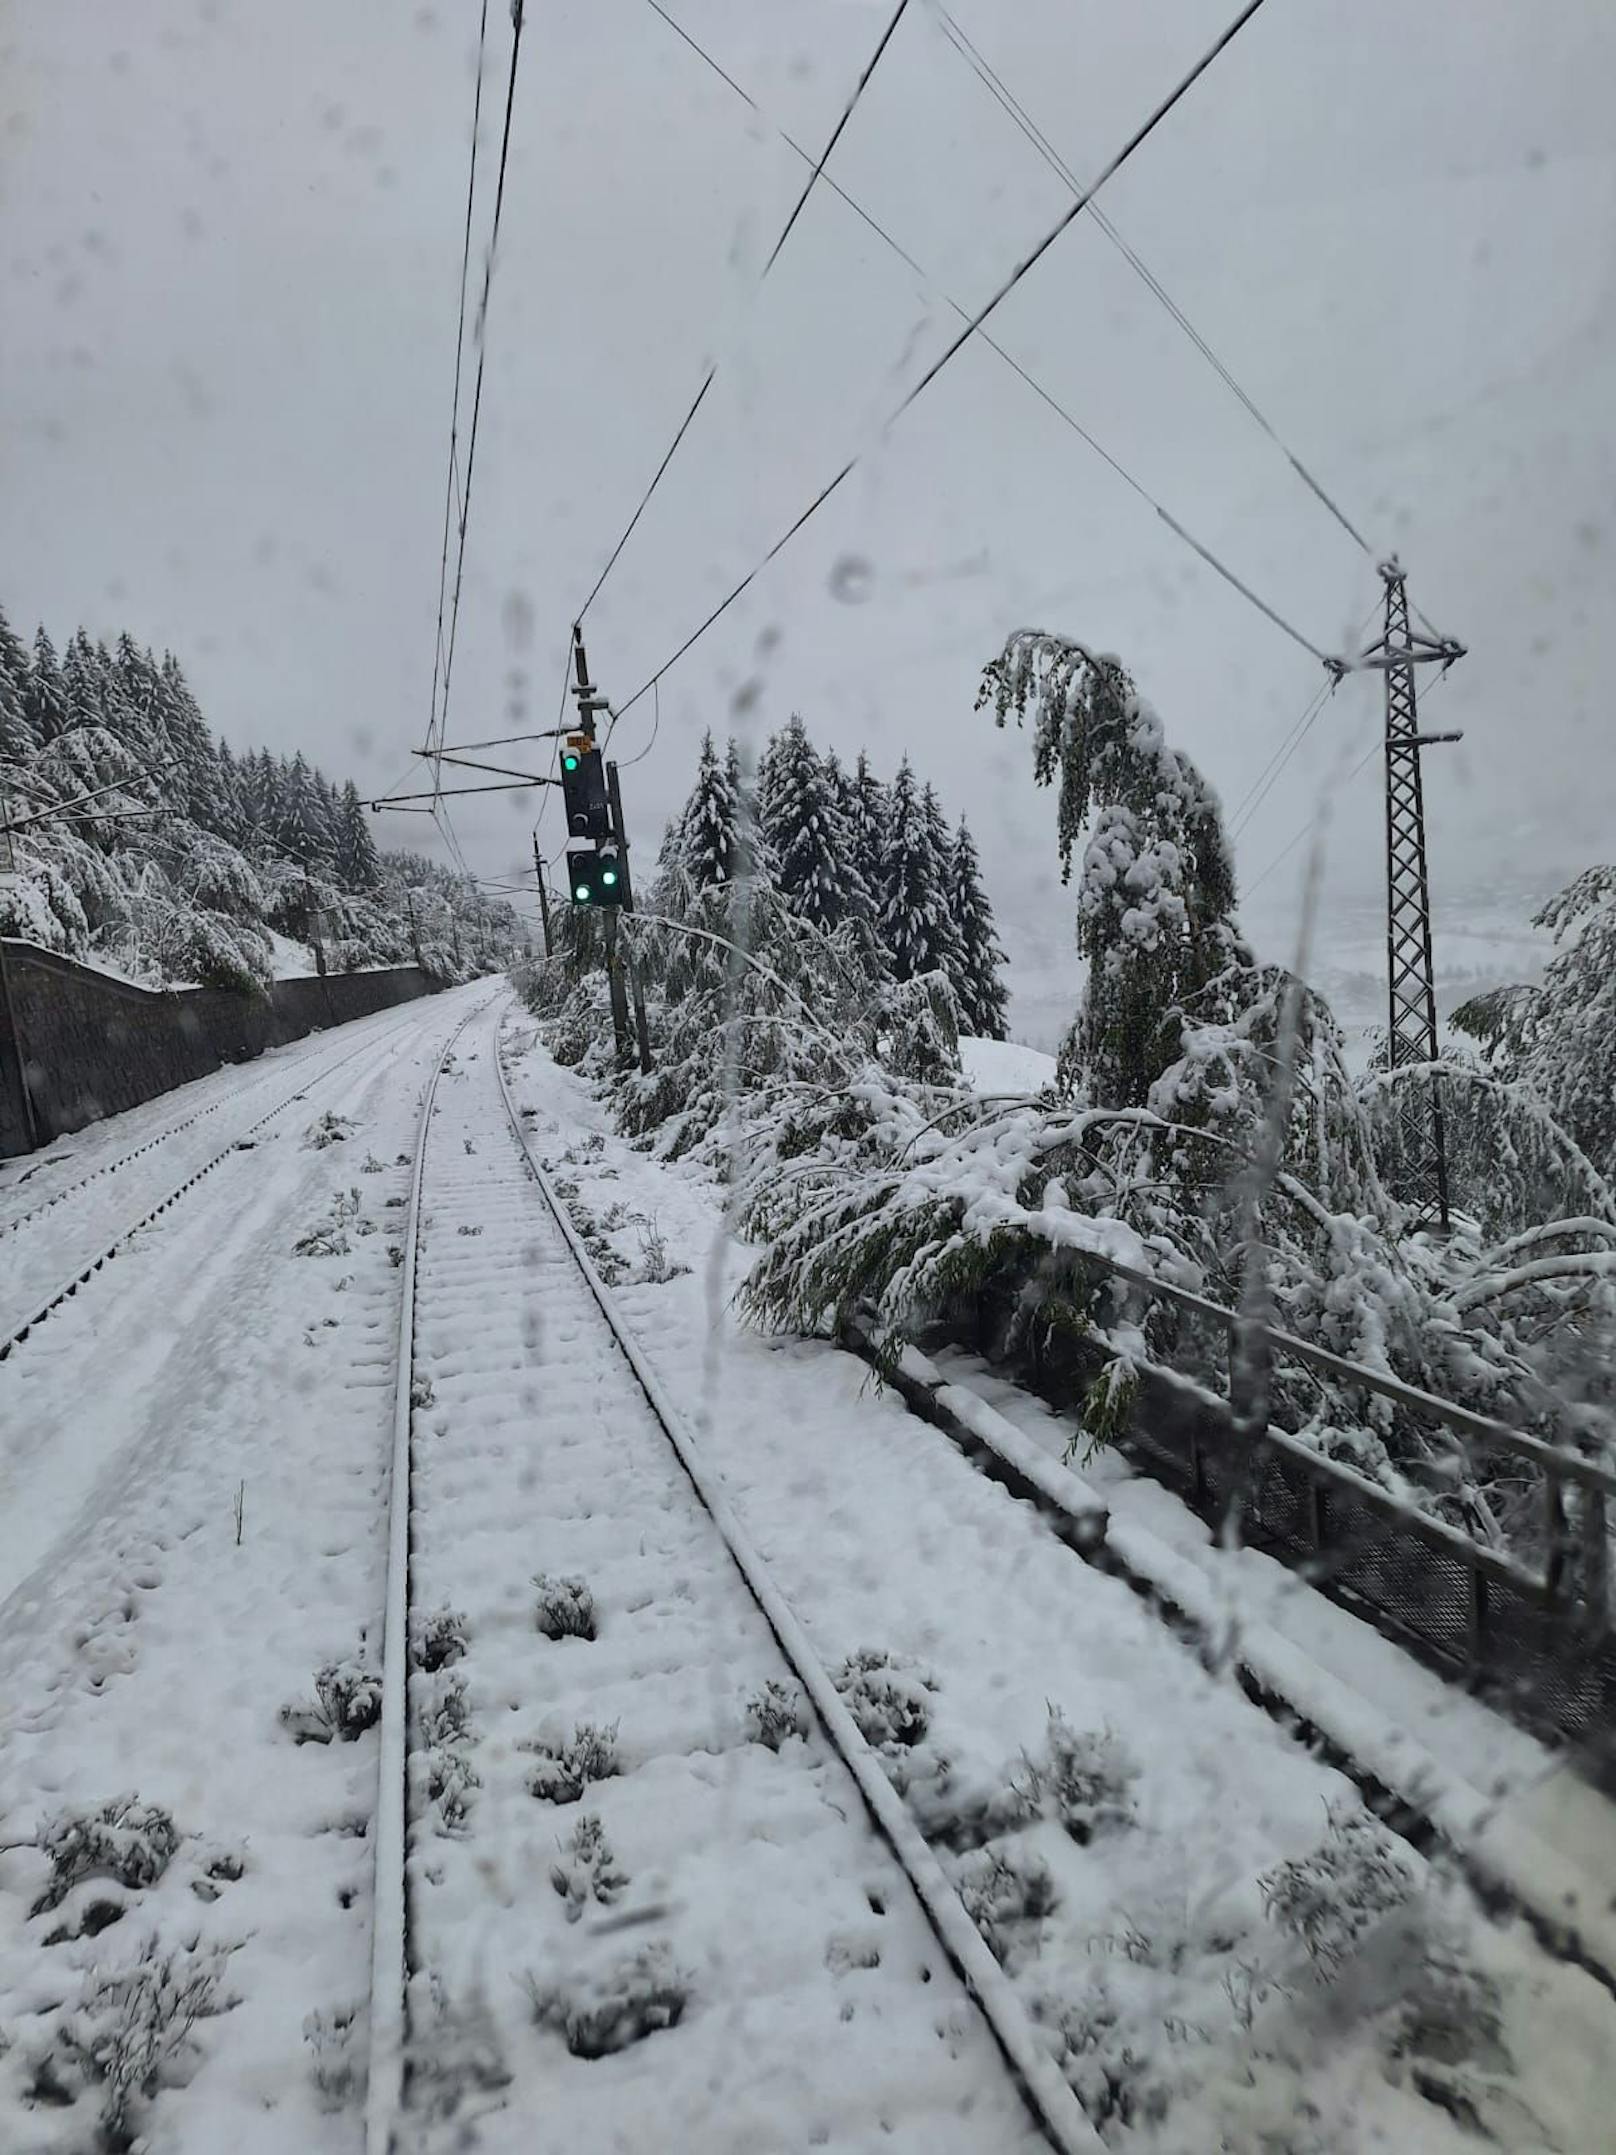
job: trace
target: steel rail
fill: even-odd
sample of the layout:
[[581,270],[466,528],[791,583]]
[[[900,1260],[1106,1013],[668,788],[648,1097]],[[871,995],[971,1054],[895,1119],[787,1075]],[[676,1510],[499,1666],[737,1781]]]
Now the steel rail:
[[406,1877],[411,1516],[413,1487],[412,1407],[416,1294],[426,1154],[437,1089],[454,1048],[467,1026],[488,1007],[485,1002],[466,1013],[445,1042],[423,1091],[406,1214],[389,1477],[387,1559],[382,1648],[383,1686],[375,1827],[369,2071],[365,2115],[365,2155],[390,2155],[402,2106],[408,2029],[406,1999],[409,1970],[409,1919]]
[[[685,1421],[640,1348],[534,1152],[512,1101],[495,1035],[494,1065],[510,1129],[521,1157],[635,1380],[787,1662],[807,1692],[833,1749],[849,1771],[874,1824],[900,1864],[944,1953],[969,1990],[1039,2126],[1060,2155],[1098,2155],[1104,2144],[1036,2033],[1012,1987],[849,1712],[799,1621],[707,1464]],[[366,2155],[387,2155],[386,2147],[370,2147]]]

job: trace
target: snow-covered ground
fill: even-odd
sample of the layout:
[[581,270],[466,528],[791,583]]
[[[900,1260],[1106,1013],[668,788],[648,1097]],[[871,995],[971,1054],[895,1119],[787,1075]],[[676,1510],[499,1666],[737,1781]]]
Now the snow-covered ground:
[[[297,1747],[277,1722],[280,1707],[308,1694],[317,1669],[358,1649],[379,1608],[398,1276],[388,1254],[422,1077],[470,994],[453,993],[306,1043],[275,1060],[279,1082],[303,1097],[166,1214],[0,1365],[0,1842],[0,2147],[84,2155],[102,2099],[67,2040],[76,2025],[90,2041],[132,2010],[128,1994],[93,2002],[97,1979],[176,1953],[172,1976],[217,1976],[214,2006],[239,2001],[197,2030],[209,2060],[193,2092],[161,2103],[155,2147],[261,2152],[358,2145],[320,2112],[305,2020],[349,2013],[365,1998],[374,1756],[346,1745]],[[121,1883],[96,1867],[48,1908],[73,1859],[46,1860],[49,1823],[128,1795],[165,1818],[111,1831],[127,1850],[143,1838],[149,1883]],[[242,1101],[213,1120],[250,1119],[270,1104],[258,1064],[232,1073]],[[321,1256],[296,1249],[358,1191],[358,1207]],[[97,1132],[137,1141],[164,1112],[156,1102]],[[120,1175],[93,1186],[137,1210]],[[87,1191],[36,1222],[57,1228]]]
[[[220,1079],[216,1113],[144,1154],[178,1180],[195,1129],[214,1152],[279,1102],[283,1107],[0,1366],[0,2147],[34,2155],[87,2152],[114,2056],[157,2092],[134,2109],[151,2155],[357,2155],[366,2047],[377,1735],[329,1741],[334,1668],[364,1688],[377,1670],[404,1208],[422,1084],[486,984],[365,1022]],[[1107,1576],[829,1345],[746,1333],[729,1300],[748,1259],[724,1234],[720,1194],[694,1165],[664,1166],[610,1134],[601,1104],[512,1020],[506,1052],[525,1121],[643,1347],[1039,2029],[1110,2144],[1165,2151],[1590,2150],[1604,2145],[1616,2016],[1611,1994],[1368,1819],[1355,1792]],[[509,1141],[492,1056],[502,999],[463,1033],[430,1129],[415,1351],[417,1656],[413,1703],[436,1742],[415,1760],[416,2075],[407,2142],[423,2147],[1006,2150],[1034,2143],[999,2056],[821,1735],[761,1744],[746,1705],[782,1676],[778,1651],[649,1416]],[[1107,1501],[1329,1666],[1494,1780],[1535,1773],[1542,1760],[1376,1640],[1355,1642],[1269,1566],[1207,1549],[1146,1485],[1103,1474]],[[139,1163],[78,1190],[8,1239],[50,1233],[52,1259],[139,1209]],[[545,1637],[535,1575],[588,1584],[597,1637]],[[582,1722],[613,1733],[617,1770],[566,1802],[567,1746]],[[669,2020],[607,2058],[570,2054],[624,2015]],[[96,1147],[162,1134],[178,1100],[101,1127]],[[1028,1409],[1027,1431],[1054,1453],[1062,1433]]]
[[958,1043],[966,1080],[979,1094],[1009,1094],[1036,1093],[1053,1080],[1056,1065],[1054,1056],[1014,1040],[1001,1041],[964,1035]]

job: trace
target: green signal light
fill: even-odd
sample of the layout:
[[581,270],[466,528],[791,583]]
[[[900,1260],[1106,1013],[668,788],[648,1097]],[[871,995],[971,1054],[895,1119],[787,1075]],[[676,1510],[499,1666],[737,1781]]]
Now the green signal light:
[[587,902],[591,896],[590,887],[587,883],[576,885],[574,892],[575,899],[580,902]]
[[580,759],[576,754],[569,752],[563,756],[563,769],[569,773],[578,769]]
[[608,869],[603,874],[602,879],[604,886],[613,887],[617,881],[616,871]]

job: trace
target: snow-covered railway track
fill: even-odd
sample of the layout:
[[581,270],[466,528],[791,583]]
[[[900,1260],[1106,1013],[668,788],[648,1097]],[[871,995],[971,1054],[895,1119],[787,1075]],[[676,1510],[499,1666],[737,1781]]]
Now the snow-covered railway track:
[[644,1361],[525,1140],[498,1062],[498,1018],[476,1024],[427,1093],[406,1250],[385,1660],[367,2143],[371,2155],[405,2155],[446,2142],[475,2117],[480,2148],[530,2150],[541,2117],[546,2145],[735,2149],[890,2146],[924,2152],[1097,2147],[1095,2135],[692,1442],[685,1419]]
[[[280,1069],[275,1103],[245,1123],[232,1117],[229,1136],[153,1199],[149,1191],[142,1193],[141,1209],[109,1232],[103,1223],[88,1221],[76,1236],[70,1231],[67,1240],[74,1253],[65,1260],[54,1233],[48,1253],[37,1253],[32,1234],[7,1248],[8,1272],[18,1276],[10,1312],[0,1312],[0,1361],[6,1360],[39,1326],[109,1264],[135,1235],[161,1218],[245,1144],[249,1144],[292,1107],[351,1067],[360,1056],[383,1054],[419,1020],[414,1012],[379,1028],[366,1024],[363,1037],[332,1052],[300,1058],[293,1070]],[[43,1206],[32,1216],[35,1235],[57,1222]],[[110,1172],[152,1149],[142,1144],[101,1172]],[[248,1088],[255,1101],[265,1080],[258,1078]],[[68,1198],[97,1176],[58,1194]],[[42,1274],[56,1283],[42,1288],[35,1274]]]
[[[242,1090],[226,1085],[222,1088],[214,1087],[215,1096],[168,1121],[136,1143],[114,1154],[18,1210],[0,1218],[0,1247],[11,1236],[95,1185],[120,1173],[229,1106],[240,1106]],[[272,1061],[254,1077],[251,1090],[285,1076],[286,1064]],[[199,1081],[201,1086],[235,1075],[233,1066],[212,1074],[212,1080]],[[186,1086],[187,1095],[197,1091],[197,1086]]]

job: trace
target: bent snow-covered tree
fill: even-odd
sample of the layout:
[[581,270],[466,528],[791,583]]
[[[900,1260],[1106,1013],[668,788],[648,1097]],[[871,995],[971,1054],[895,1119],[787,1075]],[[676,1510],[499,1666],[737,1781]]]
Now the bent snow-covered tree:
[[1233,927],[1234,877],[1216,796],[1189,758],[1167,746],[1160,722],[1115,658],[1095,656],[1071,638],[1026,629],[1015,634],[985,671],[977,705],[990,704],[998,725],[1033,714],[1034,778],[1058,789],[1057,840],[1064,880],[1070,880],[1074,853],[1087,829],[1078,882],[1078,946],[1089,967],[1084,1003],[1061,1052],[1059,1077],[1078,1095],[1116,1106],[1138,1106],[1177,1051],[1173,1017],[1230,968],[1252,962]]
[[[1544,1383],[1544,1359],[1509,1313],[1508,1295],[1562,1250],[1437,1246],[1410,1235],[1377,1170],[1371,1130],[1327,1006],[1291,974],[1255,960],[1235,924],[1233,877],[1216,796],[1187,757],[1173,750],[1121,665],[1061,636],[1015,635],[985,673],[982,698],[999,722],[1031,721],[1035,778],[1058,789],[1057,851],[1064,873],[1079,861],[1077,936],[1089,979],[1060,1063],[1062,1102],[967,1102],[929,1121],[895,1106],[881,1111],[856,1154],[834,1139],[758,1191],[752,1218],[772,1239],[747,1285],[749,1307],[768,1321],[812,1328],[869,1309],[890,1352],[938,1317],[975,1326],[996,1309],[1006,1350],[1075,1338],[1102,1361],[1088,1404],[1094,1433],[1115,1431],[1140,1357],[1190,1373],[1215,1388],[1228,1382],[1225,1334],[1110,1274],[1109,1256],[1237,1306],[1256,1262],[1263,1298],[1279,1328],[1457,1401],[1566,1439],[1578,1418]],[[1273,1417],[1308,1443],[1487,1539],[1531,1542],[1541,1495],[1518,1473],[1476,1473],[1431,1426],[1279,1352],[1271,1377]]]

